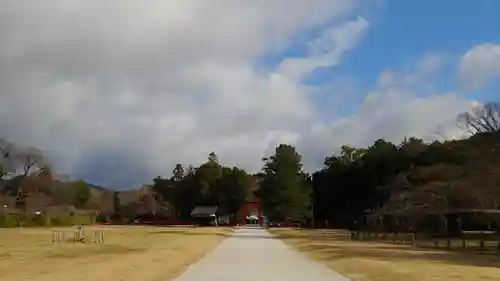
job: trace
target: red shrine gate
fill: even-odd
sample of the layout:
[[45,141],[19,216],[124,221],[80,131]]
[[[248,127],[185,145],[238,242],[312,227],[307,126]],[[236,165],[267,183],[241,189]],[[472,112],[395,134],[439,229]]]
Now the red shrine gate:
[[240,220],[239,224],[240,223],[241,225],[254,224],[263,225],[263,216],[261,207],[259,202],[245,202],[240,208],[238,213]]

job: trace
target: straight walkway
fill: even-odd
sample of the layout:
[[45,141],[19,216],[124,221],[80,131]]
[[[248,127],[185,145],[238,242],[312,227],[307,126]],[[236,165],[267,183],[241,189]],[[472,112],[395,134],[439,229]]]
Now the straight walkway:
[[264,229],[246,228],[236,229],[232,237],[225,240],[215,249],[198,262],[190,266],[184,274],[178,277],[175,281],[348,281],[349,279],[310,259],[306,256],[291,248]]

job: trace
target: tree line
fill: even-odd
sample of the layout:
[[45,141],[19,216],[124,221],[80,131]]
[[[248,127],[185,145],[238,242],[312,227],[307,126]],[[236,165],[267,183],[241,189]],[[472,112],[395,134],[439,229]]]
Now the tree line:
[[[279,145],[272,156],[263,159],[263,169],[257,174],[248,174],[241,169],[220,166],[215,153],[211,153],[207,162],[196,168],[189,166],[186,171],[179,163],[169,179],[156,178],[153,187],[180,217],[186,217],[191,209],[196,205],[216,204],[229,213],[235,213],[239,205],[244,202],[253,182],[260,187],[253,192],[260,200],[267,217],[277,220],[289,220],[313,223],[327,223],[342,227],[350,227],[354,223],[363,219],[365,215],[375,212],[392,200],[399,192],[402,185],[421,186],[434,181],[440,177],[443,182],[447,175],[434,175],[451,173],[454,167],[459,167],[472,160],[471,153],[481,154],[472,149],[476,144],[471,145],[464,141],[450,140],[446,139],[429,143],[417,137],[407,137],[400,143],[394,143],[381,139],[376,140],[373,144],[365,148],[360,148],[344,145],[338,154],[325,157],[323,168],[311,174],[304,173],[302,166],[301,156],[293,146],[284,144]],[[469,112],[461,114],[457,117],[457,126],[471,135],[497,134],[500,129],[500,107],[498,103],[488,103]],[[433,204],[433,200],[452,198],[452,193],[458,190],[449,187],[426,190],[418,194],[419,188],[412,189],[414,203],[420,206]],[[456,207],[467,205],[468,196],[463,191],[459,196],[462,200],[448,200],[447,204]],[[431,171],[429,175],[421,175],[424,170]],[[397,179],[404,177],[404,183],[397,183]]]
[[225,167],[220,164],[215,153],[210,153],[207,162],[197,167],[190,166],[185,170],[181,164],[177,164],[169,178],[158,177],[154,179],[153,189],[157,197],[156,200],[164,203],[168,209],[172,210],[172,215],[181,218],[188,218],[191,210],[197,205],[217,205],[222,213],[237,214],[238,209],[244,202],[258,197],[267,216],[271,218],[283,220],[287,219],[302,220],[310,216],[310,206],[312,190],[309,177],[302,169],[301,158],[293,146],[282,144],[277,147],[274,155],[263,159],[264,165],[261,173],[250,174],[243,170],[236,167]]
[[445,216],[451,212],[461,210],[500,209],[500,178],[497,173],[492,172],[500,159],[500,103],[487,103],[476,108],[470,112],[459,114],[456,120],[456,125],[469,135],[468,139],[435,141],[428,144],[419,138],[410,137],[397,144],[381,139],[376,140],[373,144],[365,148],[342,146],[340,154],[325,158],[323,169],[312,174],[313,197],[311,206],[316,220],[328,222],[340,227],[352,227],[363,222],[368,214],[388,215],[405,215],[413,218],[414,223],[427,219],[427,215]]
[[[326,223],[347,228],[367,215],[391,204],[402,205],[405,209],[412,204],[419,207],[432,204],[440,200],[451,206],[494,206],[490,199],[500,197],[493,185],[484,184],[480,186],[493,186],[480,194],[463,188],[458,182],[464,178],[473,179],[472,173],[456,168],[471,164],[470,169],[481,171],[489,167],[469,163],[485,163],[500,151],[491,149],[498,141],[500,126],[500,106],[496,103],[489,103],[457,117],[457,125],[470,135],[481,136],[485,135],[492,136],[491,141],[478,147],[466,141],[445,140],[428,143],[416,137],[405,138],[401,143],[393,143],[379,138],[372,145],[362,148],[344,145],[337,154],[325,157],[323,168],[311,174],[306,173],[302,166],[302,157],[293,145],[280,144],[271,156],[264,158],[261,171],[257,173],[249,173],[237,167],[223,166],[214,152],[209,154],[206,162],[197,167],[177,164],[168,176],[153,178],[153,184],[140,191],[139,201],[143,201],[153,215],[160,211],[176,218],[188,218],[193,207],[199,205],[217,205],[222,213],[235,214],[244,202],[254,197],[259,199],[267,217],[273,220],[287,220],[314,223]],[[51,179],[52,170],[40,151],[32,148],[16,148],[4,140],[0,145],[0,178],[16,173],[17,178],[38,180],[37,184],[17,184],[16,192],[19,199],[43,185],[41,181]],[[75,205],[84,206],[89,197],[88,183],[76,182],[77,192],[73,197]],[[120,209],[118,192],[114,192],[111,200],[105,200],[107,205],[111,204],[115,212]],[[431,183],[437,186],[445,184],[443,188],[429,188]],[[458,176],[452,179],[445,174],[454,174]],[[483,176],[478,176],[480,181],[488,178]],[[112,193],[104,192],[107,197]]]

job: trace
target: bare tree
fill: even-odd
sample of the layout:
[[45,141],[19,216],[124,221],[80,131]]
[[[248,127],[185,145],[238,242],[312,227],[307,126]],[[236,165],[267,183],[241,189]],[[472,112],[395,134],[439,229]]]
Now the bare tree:
[[475,108],[470,112],[465,112],[458,115],[457,120],[457,126],[464,131],[472,135],[480,133],[495,132],[500,132],[500,103],[496,102],[491,102],[484,105],[479,106]]
[[48,194],[52,194],[51,188],[53,184],[52,170],[49,166],[45,166],[38,169],[38,171],[32,173],[28,176],[25,176],[18,188],[21,192],[25,194],[30,193],[37,193],[42,192]]
[[4,139],[0,139],[0,179],[9,174],[14,169],[12,159],[12,153],[14,149],[14,148],[13,144],[9,142]]
[[182,164],[176,164],[176,165],[172,172],[173,174],[173,179],[176,183],[177,182],[181,181],[184,177],[185,173]]
[[45,159],[41,151],[38,149],[32,147],[28,147],[17,152],[16,155],[23,166],[23,171],[25,176],[27,176],[32,172],[41,168],[45,166],[45,162],[44,164]]
[[153,216],[155,219],[156,217],[157,210],[158,208],[158,204],[156,194],[151,185],[144,185],[139,191],[139,201],[146,205],[149,210]]
[[33,172],[40,172],[41,168],[45,167],[45,159],[41,151],[35,148],[29,147],[25,148],[18,149],[11,151],[10,156],[12,159],[16,168],[21,166],[23,169],[23,175],[24,179],[20,182],[22,183],[17,186],[17,199],[16,204],[20,207],[25,208],[25,200],[27,196],[29,191],[38,188],[37,184],[33,179],[29,177]]

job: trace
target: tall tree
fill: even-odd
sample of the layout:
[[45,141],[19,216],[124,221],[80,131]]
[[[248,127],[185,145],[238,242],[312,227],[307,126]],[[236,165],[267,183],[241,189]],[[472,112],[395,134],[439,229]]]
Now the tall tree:
[[233,167],[234,168],[223,167],[222,170],[221,176],[215,185],[210,189],[210,200],[219,206],[220,209],[230,214],[235,214],[239,208],[245,201],[251,186],[251,177],[243,170]]
[[264,163],[263,171],[264,175],[258,194],[261,199],[262,205],[266,214],[272,219],[285,220],[295,220],[304,221],[310,214],[311,195],[312,191],[311,187],[308,183],[306,174],[302,170],[301,157],[293,146],[282,144],[276,148],[274,155],[263,159]]

